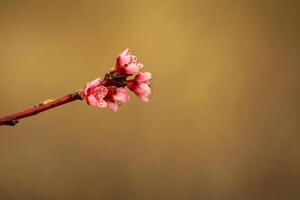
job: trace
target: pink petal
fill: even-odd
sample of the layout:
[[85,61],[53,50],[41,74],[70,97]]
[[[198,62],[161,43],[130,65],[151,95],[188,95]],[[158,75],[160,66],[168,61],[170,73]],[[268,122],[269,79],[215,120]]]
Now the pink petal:
[[129,74],[134,74],[139,72],[140,71],[139,67],[135,64],[133,63],[129,63],[131,64],[127,65],[126,69],[126,73]]
[[108,101],[107,104],[108,108],[113,111],[116,112],[118,109],[118,104],[114,103],[110,101]]
[[95,96],[91,95],[89,96],[88,96],[87,100],[89,105],[92,106],[98,107],[102,108],[107,107],[107,103],[102,99],[97,99]]
[[124,50],[117,58],[117,66],[119,67],[123,66],[127,64],[129,64],[130,60],[130,57],[127,55],[129,50],[128,48]]
[[95,87],[100,84],[101,80],[100,78],[97,78],[91,82],[86,84],[84,91],[84,94],[87,95],[89,89],[93,88],[94,87]]
[[97,107],[103,108],[107,107],[107,102],[105,100],[101,99],[99,99],[97,103]]
[[97,106],[98,101],[97,100],[93,95],[91,95],[87,97],[87,103],[92,106]]
[[129,95],[127,93],[126,89],[122,88],[117,88],[117,92],[114,96],[114,98],[115,100],[120,102],[123,103],[127,103],[129,100]]
[[135,80],[140,83],[144,83],[149,81],[152,77],[152,74],[149,72],[143,72],[145,73],[141,73],[135,77]]
[[144,95],[139,95],[140,100],[142,100],[144,102],[149,102],[149,98],[151,97]]
[[119,56],[124,56],[128,55],[129,48],[127,48],[121,52]]
[[135,89],[134,90],[137,95],[145,95],[147,96],[151,94],[151,88],[148,84],[144,83],[140,83],[142,84],[137,85]]
[[91,93],[96,96],[97,96],[98,99],[102,99],[107,95],[108,91],[108,89],[104,86],[101,85],[101,86],[94,88],[94,89]]

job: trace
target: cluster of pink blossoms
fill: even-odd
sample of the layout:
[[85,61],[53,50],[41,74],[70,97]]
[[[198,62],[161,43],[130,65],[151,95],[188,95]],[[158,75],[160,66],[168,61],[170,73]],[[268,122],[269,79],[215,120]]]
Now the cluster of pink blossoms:
[[[148,102],[150,98],[151,92],[151,85],[150,81],[151,77],[151,73],[147,72],[141,72],[142,67],[143,69],[143,64],[139,63],[136,56],[128,53],[129,49],[125,49],[118,57],[114,69],[105,75],[104,79],[98,78],[91,82],[86,84],[84,88],[81,92],[81,96],[90,106],[94,106],[102,108],[108,107],[111,111],[117,111],[119,106],[129,101],[129,96],[125,87],[129,88],[132,91],[144,102]],[[127,79],[133,76],[135,77],[132,79]]]

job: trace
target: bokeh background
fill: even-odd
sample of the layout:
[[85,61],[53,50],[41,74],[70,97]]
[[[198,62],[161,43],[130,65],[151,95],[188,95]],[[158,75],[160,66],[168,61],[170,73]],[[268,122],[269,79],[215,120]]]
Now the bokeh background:
[[144,104],[132,95],[130,102],[116,113],[103,109],[92,108],[80,101],[69,104],[23,120],[15,127],[0,127],[0,200],[83,200],[109,199],[148,200],[199,200],[282,199],[293,200],[300,199],[300,56],[300,1],[253,1],[161,0],[75,1],[55,0],[43,1],[26,1],[0,0],[0,116],[27,108],[48,98],[56,98],[81,88],[89,81],[103,74],[114,65],[116,56],[128,46],[136,54],[147,70],[153,73],[154,94],[150,103]]

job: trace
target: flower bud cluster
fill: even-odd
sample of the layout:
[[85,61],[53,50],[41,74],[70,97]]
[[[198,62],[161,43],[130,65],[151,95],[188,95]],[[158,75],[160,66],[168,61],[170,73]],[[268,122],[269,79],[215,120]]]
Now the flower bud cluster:
[[[111,72],[107,73],[103,79],[98,78],[87,84],[81,92],[81,97],[86,101],[88,105],[103,108],[107,107],[113,111],[117,111],[119,106],[129,101],[129,96],[127,92],[126,87],[132,91],[144,102],[148,102],[152,91],[150,80],[151,80],[151,73],[147,72],[141,72],[143,64],[139,63],[136,56],[129,53],[129,49],[125,49],[117,58],[115,68]],[[134,76],[134,78],[130,77]]]

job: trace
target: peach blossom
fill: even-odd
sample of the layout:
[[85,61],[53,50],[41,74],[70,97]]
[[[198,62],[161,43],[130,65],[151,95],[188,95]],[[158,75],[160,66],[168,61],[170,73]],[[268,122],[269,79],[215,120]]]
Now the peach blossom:
[[142,101],[147,102],[149,101],[151,93],[152,93],[151,85],[150,80],[152,76],[151,73],[147,72],[137,74],[133,80],[129,80],[127,84],[127,87],[135,93]]
[[108,93],[112,95],[108,95],[106,99],[107,103],[109,109],[115,112],[117,111],[119,106],[122,104],[127,103],[129,100],[129,95],[127,93],[126,89],[122,88],[116,88],[118,89],[110,88],[113,94],[111,94],[111,92]]
[[108,90],[105,86],[101,85],[100,84],[101,80],[102,79],[98,78],[93,81],[89,83],[87,83],[85,87],[81,93],[82,98],[88,103],[88,105],[94,106],[98,107],[103,108],[107,106],[107,104],[104,99],[108,92]]
[[143,64],[139,63],[138,62],[137,57],[134,55],[129,54],[129,50],[128,48],[124,50],[117,58],[115,69],[115,71],[119,73],[119,74],[130,75],[139,73],[142,68],[143,68]]

